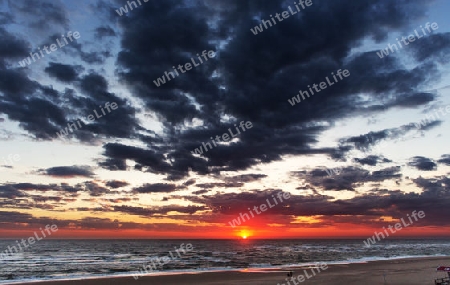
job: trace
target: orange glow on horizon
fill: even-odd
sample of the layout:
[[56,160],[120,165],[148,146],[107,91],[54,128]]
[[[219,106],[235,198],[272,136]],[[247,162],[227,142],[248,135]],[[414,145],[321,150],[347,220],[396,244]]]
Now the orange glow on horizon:
[[[376,232],[381,232],[383,228],[373,227],[363,227],[352,224],[340,224],[335,226],[319,227],[315,227],[317,224],[305,225],[301,227],[294,227],[294,225],[298,226],[298,224],[293,224],[289,225],[277,225],[276,227],[265,225],[250,228],[246,227],[236,229],[233,231],[220,227],[210,226],[198,228],[193,227],[188,231],[168,229],[151,230],[137,229],[129,229],[125,230],[110,229],[96,230],[68,228],[60,228],[48,238],[53,239],[237,239],[243,240],[264,239],[322,239],[345,238],[366,239],[372,236]],[[393,239],[404,238],[449,237],[450,227],[409,227],[402,229],[399,233],[388,237]],[[34,232],[41,232],[38,228],[17,230],[19,229],[0,229],[0,238],[26,238],[32,236]]]

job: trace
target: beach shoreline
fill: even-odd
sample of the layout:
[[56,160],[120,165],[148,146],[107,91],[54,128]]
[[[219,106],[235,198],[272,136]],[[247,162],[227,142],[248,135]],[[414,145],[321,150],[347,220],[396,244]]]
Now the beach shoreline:
[[[450,256],[444,257],[428,257],[408,258],[352,263],[329,264],[327,269],[308,279],[297,284],[350,284],[406,284],[421,284],[434,284],[434,279],[445,277],[444,273],[435,271],[439,265],[450,265]],[[207,284],[256,284],[286,284],[287,272],[292,271],[294,277],[302,273],[307,266],[299,267],[284,267],[269,269],[239,269],[226,271],[184,272],[166,272],[162,275],[144,276],[135,281],[132,276],[122,277],[95,277],[83,279],[46,281],[20,282],[2,283],[3,284],[50,285],[73,285],[84,284],[89,285],[118,284],[163,284],[167,285],[176,284],[194,284],[198,285]],[[290,281],[291,285],[295,283]]]

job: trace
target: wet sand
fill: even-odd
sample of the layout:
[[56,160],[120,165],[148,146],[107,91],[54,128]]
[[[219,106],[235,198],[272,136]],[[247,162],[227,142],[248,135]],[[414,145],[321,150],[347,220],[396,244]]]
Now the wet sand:
[[[419,258],[403,259],[343,265],[329,265],[327,269],[307,279],[302,282],[297,281],[290,281],[290,285],[300,284],[330,285],[334,284],[339,285],[343,284],[348,285],[370,285],[374,284],[419,285],[434,284],[434,279],[445,277],[446,273],[440,272],[436,272],[436,268],[440,265],[450,265],[450,257],[436,257],[432,258]],[[218,285],[223,284],[267,285],[272,284],[274,285],[281,284],[289,285],[285,280],[287,271],[279,270],[270,270],[262,272],[256,272],[248,270],[241,271],[197,273],[193,274],[182,274],[158,276],[153,276],[139,277],[138,281],[131,277],[102,278],[68,281],[51,281],[28,283],[22,283],[20,284],[59,285],[120,285],[130,284],[134,285],[153,284],[169,285],[182,284],[193,284],[197,285],[210,284]],[[294,278],[300,274],[305,275],[304,270],[311,276],[311,269],[292,268]]]

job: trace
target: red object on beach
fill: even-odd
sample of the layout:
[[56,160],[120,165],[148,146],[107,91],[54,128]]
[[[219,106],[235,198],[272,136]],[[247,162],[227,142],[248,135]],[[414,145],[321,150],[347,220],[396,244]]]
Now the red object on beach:
[[447,272],[447,273],[449,277],[443,278],[435,279],[435,285],[449,285],[450,283],[450,266],[439,266],[438,268],[437,266],[437,271],[440,271]]

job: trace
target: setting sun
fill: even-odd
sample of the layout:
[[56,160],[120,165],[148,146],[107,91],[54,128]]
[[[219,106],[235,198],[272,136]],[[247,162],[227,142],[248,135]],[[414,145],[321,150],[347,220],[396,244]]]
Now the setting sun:
[[243,239],[247,239],[251,236],[252,236],[253,233],[251,231],[247,230],[242,230],[238,233],[239,234],[237,235]]

